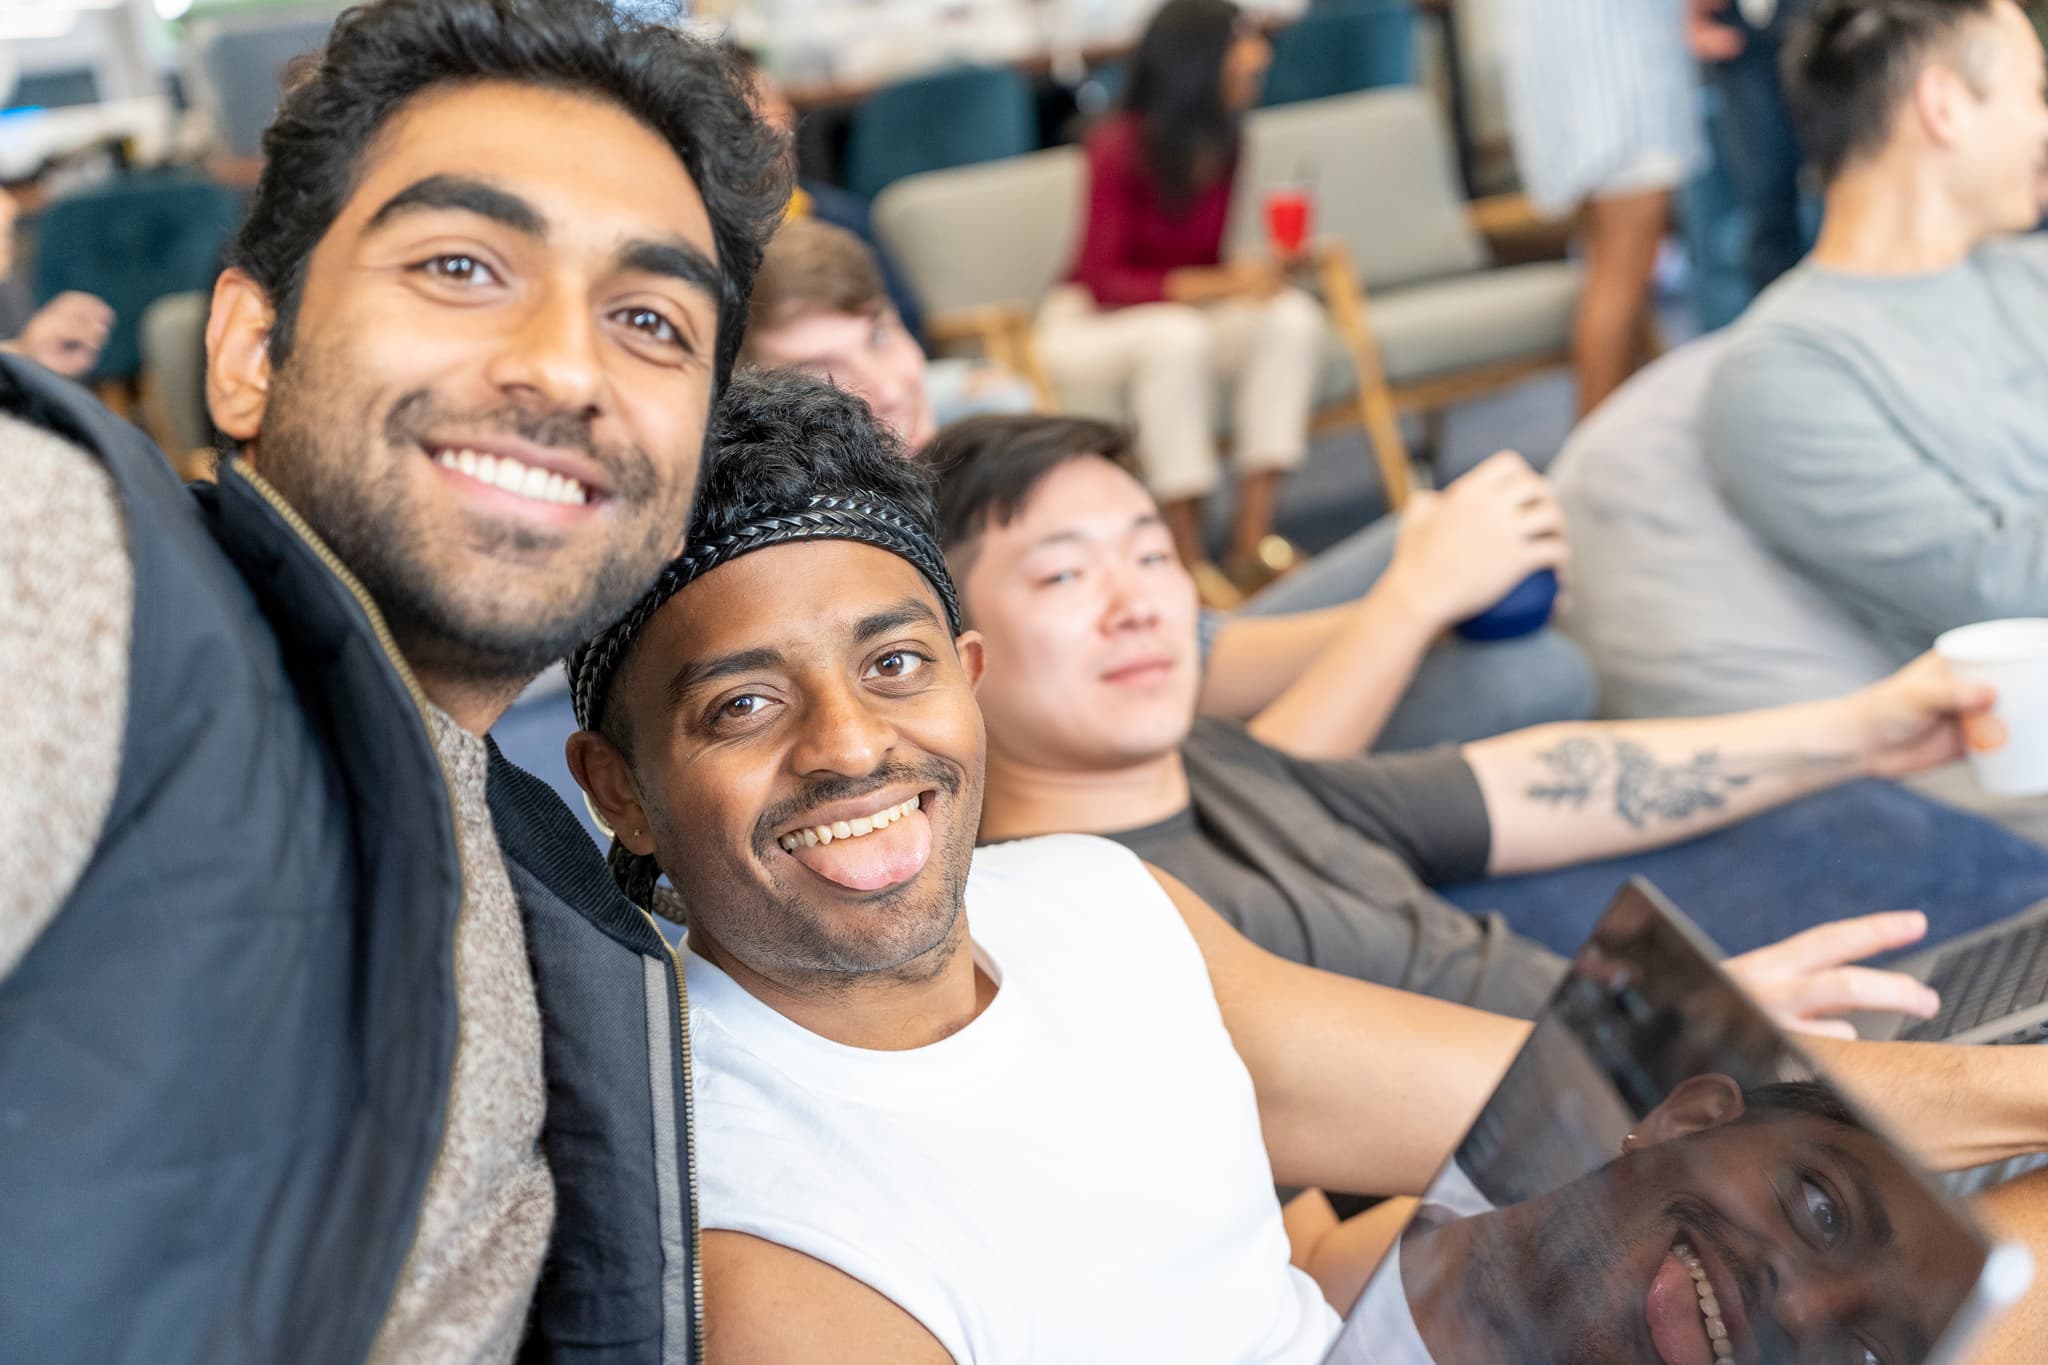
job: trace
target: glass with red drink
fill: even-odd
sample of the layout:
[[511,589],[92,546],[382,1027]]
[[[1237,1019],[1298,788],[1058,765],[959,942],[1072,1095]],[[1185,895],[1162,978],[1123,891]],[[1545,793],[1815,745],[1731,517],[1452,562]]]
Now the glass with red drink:
[[1269,238],[1277,254],[1284,260],[1294,260],[1300,256],[1311,232],[1313,211],[1312,199],[1306,187],[1292,186],[1274,190],[1265,199],[1266,221]]

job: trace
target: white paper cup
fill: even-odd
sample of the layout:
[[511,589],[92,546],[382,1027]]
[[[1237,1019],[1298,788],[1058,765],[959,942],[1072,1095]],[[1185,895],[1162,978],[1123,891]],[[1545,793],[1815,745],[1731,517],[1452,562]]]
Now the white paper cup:
[[2048,619],[2018,618],[1983,622],[1946,631],[1935,641],[1935,649],[1959,679],[1990,684],[1999,693],[1992,712],[1964,723],[1966,746],[1975,777],[1988,791],[2006,795],[2048,794]]

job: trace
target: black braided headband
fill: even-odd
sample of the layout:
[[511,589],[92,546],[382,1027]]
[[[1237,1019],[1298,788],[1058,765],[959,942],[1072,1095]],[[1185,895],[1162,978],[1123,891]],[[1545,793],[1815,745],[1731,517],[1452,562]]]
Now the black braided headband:
[[739,524],[727,532],[694,540],[683,554],[664,569],[653,586],[621,621],[572,654],[568,666],[572,687],[572,702],[579,727],[595,729],[614,680],[635,640],[657,610],[685,586],[716,567],[751,552],[790,542],[809,540],[845,540],[877,546],[904,558],[922,573],[941,597],[950,629],[957,635],[961,627],[956,592],[939,547],[927,526],[895,504],[870,492],[808,497],[799,508],[766,504],[742,509]]

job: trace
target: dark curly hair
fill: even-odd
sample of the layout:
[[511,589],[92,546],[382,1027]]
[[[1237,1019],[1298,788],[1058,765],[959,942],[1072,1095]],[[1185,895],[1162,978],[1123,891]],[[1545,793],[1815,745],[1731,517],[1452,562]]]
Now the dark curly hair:
[[687,542],[696,546],[729,533],[763,503],[793,506],[819,494],[860,490],[881,496],[907,513],[934,539],[931,479],[862,399],[826,381],[793,370],[751,371],[739,375],[717,405]]
[[[602,734],[624,754],[632,755],[632,732],[622,708],[607,706],[610,689],[630,658],[638,636],[656,613],[695,578],[753,550],[802,540],[843,539],[880,546],[906,558],[929,579],[957,630],[957,605],[938,545],[929,472],[907,458],[899,442],[860,399],[823,380],[792,371],[746,370],[736,375],[715,408],[685,553],[665,569],[648,592],[620,621],[570,656],[568,667],[579,723]],[[624,893],[637,904],[655,908],[656,862],[614,840],[607,860]]]
[[[890,548],[922,539],[931,544],[933,565],[920,569],[945,577],[933,520],[932,479],[927,471],[907,458],[898,439],[874,417],[865,402],[829,382],[792,371],[741,370],[714,407],[684,554],[665,568],[650,589],[623,618],[570,656],[569,670],[580,723],[603,734],[623,752],[630,753],[631,736],[622,713],[606,705],[612,683],[625,666],[635,640],[653,613],[696,577],[781,533],[764,530],[763,519],[836,519],[836,510],[816,503],[858,503],[901,529]],[[810,538],[872,539],[855,524],[812,529]],[[806,538],[794,525],[787,538]]]
[[405,103],[432,89],[470,81],[506,81],[589,95],[615,104],[667,141],[695,183],[711,223],[721,278],[714,383],[725,385],[744,332],[747,300],[765,243],[788,201],[788,176],[780,140],[753,115],[748,75],[735,59],[715,46],[671,29],[624,18],[605,0],[372,0],[340,15],[322,51],[299,68],[263,141],[265,163],[246,222],[228,258],[267,292],[277,312],[270,343],[274,362],[288,356],[308,260],[356,187],[363,153]]

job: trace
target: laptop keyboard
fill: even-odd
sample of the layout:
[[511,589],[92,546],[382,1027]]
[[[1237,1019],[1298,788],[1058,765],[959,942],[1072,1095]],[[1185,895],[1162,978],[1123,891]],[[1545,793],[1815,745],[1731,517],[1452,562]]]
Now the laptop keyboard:
[[2038,918],[2010,934],[1995,934],[1943,957],[1927,981],[1941,996],[1943,1006],[1933,1018],[1910,1025],[1897,1036],[1903,1040],[1936,1041],[2021,1009],[2029,1008],[2048,998],[2048,918]]

